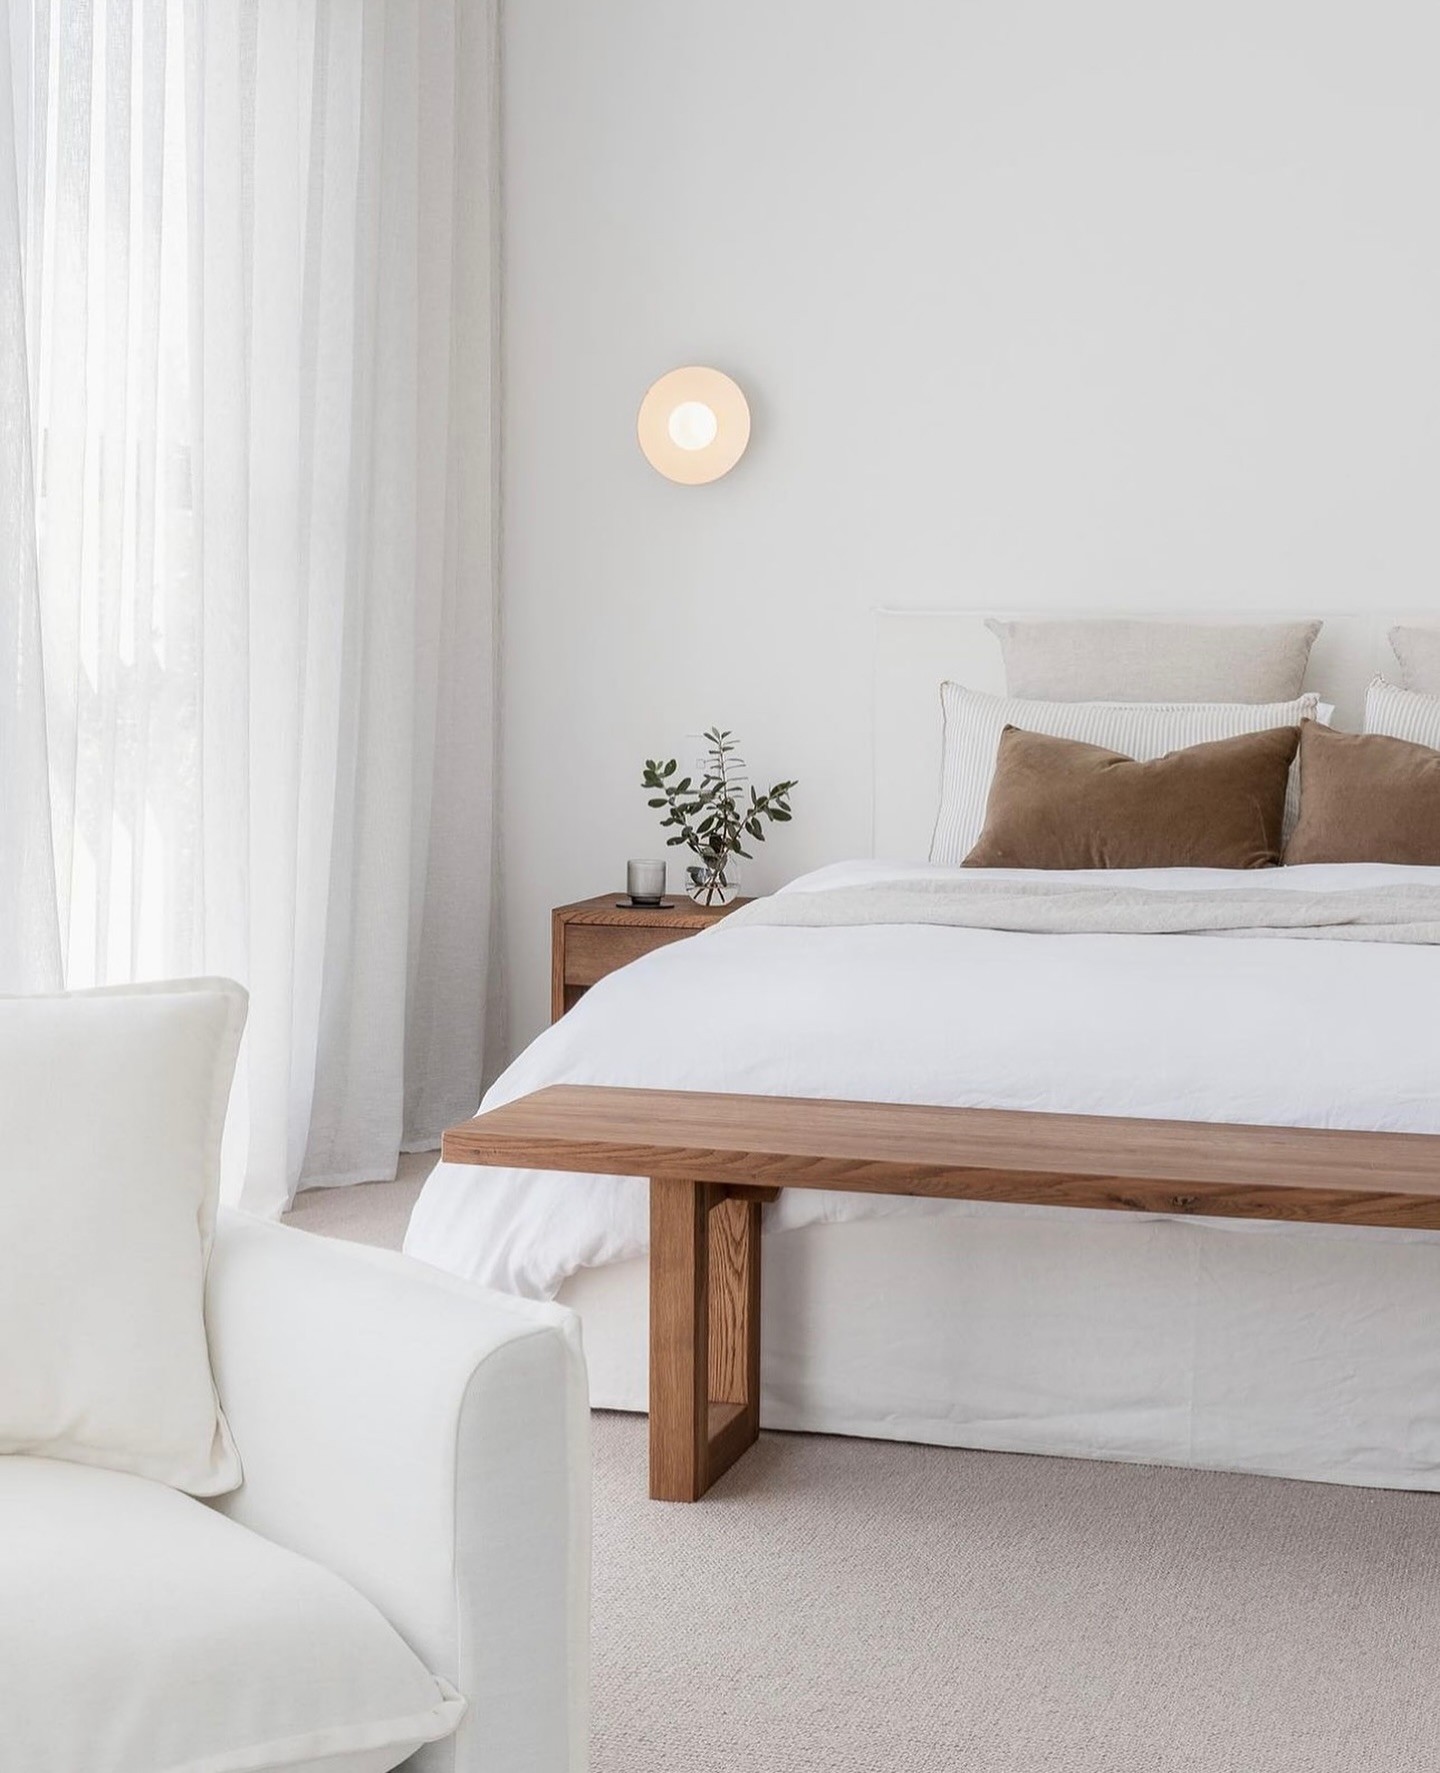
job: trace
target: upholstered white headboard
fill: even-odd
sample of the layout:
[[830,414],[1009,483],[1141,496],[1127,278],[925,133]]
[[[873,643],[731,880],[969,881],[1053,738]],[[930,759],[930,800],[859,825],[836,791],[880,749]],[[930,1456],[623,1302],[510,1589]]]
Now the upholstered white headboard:
[[[1135,611],[877,611],[874,689],[874,794],[873,855],[899,861],[926,857],[937,807],[941,753],[940,684],[948,678],[985,693],[1004,694],[1005,682],[998,640],[984,627],[986,616],[1067,619],[1100,614],[1135,615]],[[1361,728],[1365,687],[1377,672],[1394,677],[1398,667],[1386,635],[1397,623],[1435,624],[1434,611],[1423,615],[1327,616],[1312,653],[1306,686],[1336,706],[1335,725],[1353,731]],[[1278,614],[1251,610],[1238,614],[1169,612],[1156,620],[1224,623],[1298,619],[1310,612],[1288,611]]]

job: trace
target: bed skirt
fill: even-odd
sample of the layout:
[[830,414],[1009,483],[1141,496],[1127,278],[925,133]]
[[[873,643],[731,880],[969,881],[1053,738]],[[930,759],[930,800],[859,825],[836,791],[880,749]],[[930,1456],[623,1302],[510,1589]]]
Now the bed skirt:
[[[1440,1235],[1251,1225],[1004,1208],[993,1213],[907,1213],[868,1222],[828,1223],[766,1235],[763,1251],[763,1426],[975,1448],[1167,1464],[1404,1489],[1440,1489]],[[646,1409],[647,1261],[639,1259],[574,1274],[558,1296],[581,1314],[595,1408]]]

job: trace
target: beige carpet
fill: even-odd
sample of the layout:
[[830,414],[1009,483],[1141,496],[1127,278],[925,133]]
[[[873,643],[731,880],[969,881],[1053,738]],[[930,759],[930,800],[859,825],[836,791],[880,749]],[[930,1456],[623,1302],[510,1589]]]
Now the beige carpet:
[[[595,1416],[594,1773],[1435,1773],[1440,1767],[1440,1498],[1211,1474],[792,1435],[767,1435],[699,1506],[653,1505],[645,1499],[645,1421],[610,1414]],[[407,1160],[399,1181],[302,1194],[291,1221],[311,1230],[397,1247],[431,1156]]]
[[594,1773],[1193,1773],[1433,1773],[1440,1764],[1440,1498],[1220,1475],[793,1435],[769,1435],[697,1506],[649,1504],[644,1498],[645,1422],[637,1417],[596,1416]]
[[343,1187],[304,1190],[297,1195],[286,1221],[302,1229],[355,1242],[399,1249],[413,1205],[427,1176],[438,1160],[438,1152],[401,1155],[396,1180]]

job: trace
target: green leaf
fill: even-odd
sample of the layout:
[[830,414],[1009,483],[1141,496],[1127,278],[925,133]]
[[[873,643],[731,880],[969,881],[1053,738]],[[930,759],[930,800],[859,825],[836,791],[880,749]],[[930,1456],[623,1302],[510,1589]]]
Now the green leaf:
[[763,842],[766,836],[764,822],[788,823],[792,817],[787,797],[797,784],[793,779],[779,782],[763,795],[748,780],[743,757],[738,756],[732,729],[711,725],[703,735],[709,748],[697,782],[695,775],[678,776],[678,759],[645,759],[641,786],[652,791],[646,806],[664,815],[657,823],[674,834],[665,839],[668,848],[686,846],[708,865],[717,859],[720,867],[728,856],[750,857],[740,841]]

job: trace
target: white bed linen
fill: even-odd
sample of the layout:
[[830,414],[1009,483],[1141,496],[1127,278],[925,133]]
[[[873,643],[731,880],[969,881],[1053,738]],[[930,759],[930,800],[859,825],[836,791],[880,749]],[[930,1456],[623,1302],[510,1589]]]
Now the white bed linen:
[[[787,1191],[766,1214],[761,1418],[764,1426],[1007,1450],[1168,1463],[1361,1484],[1440,1490],[1440,1234]],[[487,1096],[487,1107],[551,1082],[625,1083],[1440,1132],[1440,949],[1258,938],[1017,935],[947,927],[844,929],[722,929],[655,954],[605,981],[522,1056]],[[522,1291],[559,1293],[583,1318],[593,1405],[638,1410],[646,1402],[646,1193],[644,1183],[440,1166],[419,1200],[406,1248],[424,1259]],[[1440,883],[1440,871],[1347,865],[1236,874],[1193,870],[1106,876],[1111,885],[1336,891],[1402,882]],[[948,873],[862,862],[797,880],[794,891]]]
[[[1032,1210],[1026,1219],[893,1216],[879,1221],[814,1225],[764,1239],[761,1416],[763,1427],[986,1449],[1167,1464],[1395,1488],[1440,1489],[1440,1241],[1228,1235],[1219,1221]],[[557,1298],[581,1316],[592,1405],[644,1412],[648,1386],[648,1261],[644,1257],[571,1275]]]
[[[1041,936],[929,926],[720,929],[649,955],[601,982],[515,1061],[484,1098],[486,1109],[554,1083],[608,1084],[1310,1126],[1440,1132],[1440,949],[1340,943],[1110,935]],[[648,1249],[647,1193],[644,1181],[440,1165],[425,1186],[406,1234],[408,1254],[520,1295],[550,1297],[577,1268],[626,1261]],[[1440,886],[1440,869],[1330,865],[1271,871],[1171,870],[1109,872],[1106,884],[1155,889],[1341,890],[1410,881]],[[1014,1217],[1037,1209],[792,1190],[767,1211],[767,1231],[897,1214]],[[944,875],[945,868],[856,861],[802,876],[787,892]],[[1436,1235],[1222,1221],[1225,1230],[1286,1238],[1433,1239]]]

